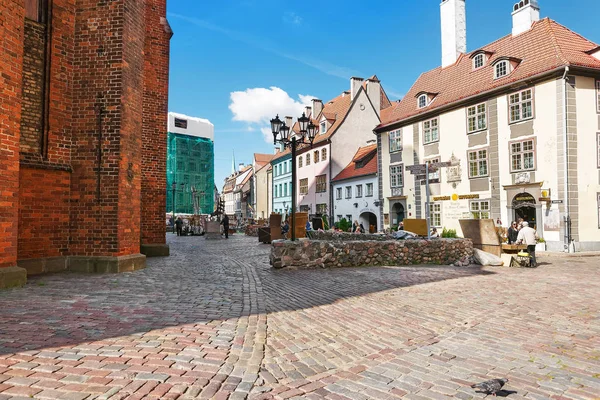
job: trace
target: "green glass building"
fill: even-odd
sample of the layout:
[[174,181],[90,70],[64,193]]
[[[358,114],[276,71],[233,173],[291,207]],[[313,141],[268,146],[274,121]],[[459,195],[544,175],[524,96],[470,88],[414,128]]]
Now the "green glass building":
[[214,193],[214,125],[207,120],[169,112],[169,124],[167,153],[167,213],[186,214],[210,214],[215,210]]

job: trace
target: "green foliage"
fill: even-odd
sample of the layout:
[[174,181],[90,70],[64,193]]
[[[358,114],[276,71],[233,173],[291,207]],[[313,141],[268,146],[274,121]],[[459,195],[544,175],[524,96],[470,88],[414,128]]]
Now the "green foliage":
[[328,219],[326,215],[322,216],[323,225],[323,229],[326,231],[330,229]]
[[537,241],[539,243],[546,243],[545,239],[540,237]]
[[457,238],[457,234],[455,229],[449,229],[444,228],[441,235],[442,238]]
[[338,227],[341,231],[346,232],[351,228],[351,224],[350,223],[347,219],[343,218],[338,222]]
[[398,226],[396,225],[392,225],[391,227],[391,231],[398,231]]

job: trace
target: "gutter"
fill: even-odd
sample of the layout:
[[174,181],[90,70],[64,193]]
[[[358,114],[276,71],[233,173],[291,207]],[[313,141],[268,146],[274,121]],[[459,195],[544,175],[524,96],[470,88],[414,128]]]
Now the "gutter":
[[565,247],[565,253],[574,253],[574,246],[572,246],[571,233],[570,205],[569,202],[569,189],[568,166],[568,131],[567,124],[568,120],[567,107],[567,96],[568,74],[570,70],[569,65],[564,68],[564,73],[562,77],[563,83],[563,118],[564,116],[563,126],[564,162],[564,195],[565,213],[564,217],[565,231],[564,241]]

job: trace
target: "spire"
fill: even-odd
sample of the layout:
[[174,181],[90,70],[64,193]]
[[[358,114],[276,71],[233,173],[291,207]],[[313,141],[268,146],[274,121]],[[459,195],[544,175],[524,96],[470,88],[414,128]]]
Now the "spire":
[[232,153],[232,175],[235,174],[236,170],[235,156],[235,152],[233,150]]

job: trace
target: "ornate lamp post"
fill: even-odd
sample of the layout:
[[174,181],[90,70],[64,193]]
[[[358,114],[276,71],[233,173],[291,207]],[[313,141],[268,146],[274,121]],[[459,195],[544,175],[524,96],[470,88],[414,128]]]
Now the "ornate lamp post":
[[295,221],[296,199],[296,152],[298,144],[310,144],[312,146],[318,129],[304,113],[298,120],[300,131],[300,137],[298,140],[293,132],[290,139],[290,134],[291,128],[286,126],[285,123],[280,120],[278,116],[270,121],[275,144],[280,143],[284,145],[284,148],[291,148],[292,164],[292,174],[291,195],[292,199],[291,210],[291,240],[295,242]]

